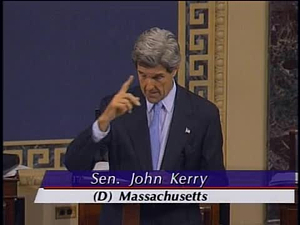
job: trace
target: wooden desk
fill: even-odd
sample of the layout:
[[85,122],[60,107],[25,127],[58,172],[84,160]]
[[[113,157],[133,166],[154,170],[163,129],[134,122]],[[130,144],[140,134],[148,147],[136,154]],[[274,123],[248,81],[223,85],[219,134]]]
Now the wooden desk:
[[200,204],[200,208],[202,217],[204,223],[202,224],[207,225],[219,225],[220,223],[220,209],[219,204]]
[[298,211],[297,207],[298,203],[298,189],[296,189],[295,198],[295,203],[293,204],[280,204],[280,225],[297,225],[298,223]]
[[[298,224],[298,215],[297,211],[298,199],[298,187],[295,192],[295,203],[293,204],[280,204],[280,225],[294,225]],[[289,145],[290,147],[289,155],[290,159],[289,160],[289,170],[299,171],[298,170],[298,156],[298,131],[297,129],[293,129],[289,131],[290,141]]]
[[[78,221],[78,225],[87,225],[85,224],[94,225],[99,225],[99,219],[101,208],[101,204],[79,204],[78,215],[79,213]],[[219,204],[204,204],[200,206],[201,210],[202,217],[204,222],[204,225],[219,225],[219,219],[220,215],[219,208]]]
[[6,225],[23,225],[25,224],[24,211],[25,213],[24,206],[24,198],[18,198],[17,188],[19,179],[18,174],[16,177],[10,178],[3,178],[3,197],[4,195],[3,205],[4,209],[3,210],[5,214],[4,213],[3,223]]
[[280,225],[296,225],[298,224],[297,215],[297,205],[295,204],[281,204],[280,207]]
[[87,225],[85,224],[94,225],[99,225],[99,219],[102,206],[101,204],[94,204],[86,203],[84,204],[78,204],[78,225]]
[[5,205],[5,225],[11,225],[15,224],[15,202],[17,198],[17,182],[19,181],[18,177],[13,177],[15,178],[5,178],[3,179],[4,183],[3,184],[4,188],[3,193]]

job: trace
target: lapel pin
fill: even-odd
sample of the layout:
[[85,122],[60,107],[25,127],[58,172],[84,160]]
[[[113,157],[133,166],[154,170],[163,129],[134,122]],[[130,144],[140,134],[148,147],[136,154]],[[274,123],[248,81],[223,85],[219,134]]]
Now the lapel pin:
[[186,131],[184,132],[189,134],[190,133],[190,129],[186,128],[185,130]]

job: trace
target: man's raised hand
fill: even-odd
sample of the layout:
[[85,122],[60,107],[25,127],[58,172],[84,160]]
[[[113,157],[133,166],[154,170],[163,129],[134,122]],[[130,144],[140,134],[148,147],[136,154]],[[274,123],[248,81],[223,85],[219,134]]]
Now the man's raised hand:
[[98,119],[98,125],[101,131],[106,131],[108,127],[110,122],[116,118],[128,112],[131,113],[132,110],[134,106],[140,106],[140,99],[127,92],[134,78],[133,74],[127,79],[129,80],[125,81],[118,92],[113,98],[105,110],[100,116]]

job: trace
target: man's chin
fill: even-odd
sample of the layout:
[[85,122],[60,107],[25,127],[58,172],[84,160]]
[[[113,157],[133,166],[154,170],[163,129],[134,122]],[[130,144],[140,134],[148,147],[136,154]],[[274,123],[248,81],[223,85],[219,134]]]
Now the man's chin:
[[147,100],[151,103],[153,104],[158,103],[161,99],[156,97],[148,96],[146,96]]

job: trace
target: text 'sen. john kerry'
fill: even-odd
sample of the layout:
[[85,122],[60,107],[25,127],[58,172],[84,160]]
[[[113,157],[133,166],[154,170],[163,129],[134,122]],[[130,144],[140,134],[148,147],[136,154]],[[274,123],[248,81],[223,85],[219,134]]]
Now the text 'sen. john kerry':
[[[170,176],[152,175],[148,172],[146,172],[144,176],[133,173],[132,174],[130,181],[129,187],[141,185],[158,185],[162,184],[169,185],[196,185],[196,184],[201,188],[203,187],[208,178],[207,174],[206,176],[200,175],[188,175],[190,176],[183,175],[178,172],[171,173]],[[100,184],[105,185],[109,184],[114,185],[120,184],[115,176],[107,176],[101,175],[97,172],[96,172],[92,174],[93,181],[90,183],[93,185]],[[167,178],[168,180],[165,179]]]

